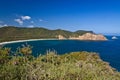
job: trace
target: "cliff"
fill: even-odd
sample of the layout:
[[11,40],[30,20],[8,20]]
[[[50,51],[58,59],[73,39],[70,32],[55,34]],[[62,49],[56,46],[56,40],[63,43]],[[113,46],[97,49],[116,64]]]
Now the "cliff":
[[61,40],[62,39],[66,39],[64,36],[60,35],[58,35],[58,39]]
[[72,39],[75,40],[73,39],[78,40],[106,40],[108,39],[104,36],[100,34],[87,33],[86,33],[82,35],[77,37],[69,37],[69,39]]

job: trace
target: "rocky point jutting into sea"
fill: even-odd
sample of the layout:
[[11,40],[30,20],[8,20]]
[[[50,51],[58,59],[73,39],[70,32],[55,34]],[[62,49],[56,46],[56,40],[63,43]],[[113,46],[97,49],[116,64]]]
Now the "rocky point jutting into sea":
[[60,35],[57,37],[60,39],[64,39],[77,40],[106,40],[108,39],[104,36],[100,34],[87,33],[86,33],[82,35],[77,36],[79,37],[74,37],[70,36],[69,38],[65,38],[64,36]]

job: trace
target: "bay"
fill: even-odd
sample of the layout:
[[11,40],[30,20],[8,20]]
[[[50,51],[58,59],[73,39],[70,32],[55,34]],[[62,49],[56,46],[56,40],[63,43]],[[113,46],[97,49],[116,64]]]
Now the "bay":
[[33,54],[34,56],[38,56],[40,54],[45,54],[48,50],[55,51],[59,54],[63,54],[67,53],[72,52],[82,51],[95,52],[100,55],[101,59],[104,61],[105,61],[109,62],[111,66],[115,68],[119,71],[120,71],[120,36],[117,36],[118,39],[112,40],[112,38],[111,40],[112,36],[108,36],[106,37],[110,40],[106,41],[88,41],[72,40],[46,40],[30,41],[20,42],[16,43],[12,43],[4,45],[4,47],[10,47],[12,51],[14,51],[23,44],[27,44],[26,43],[34,47],[31,49],[33,50]]

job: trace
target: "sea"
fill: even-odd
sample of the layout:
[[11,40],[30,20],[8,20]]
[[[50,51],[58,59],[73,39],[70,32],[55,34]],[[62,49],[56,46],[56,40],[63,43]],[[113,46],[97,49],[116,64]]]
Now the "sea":
[[98,55],[99,53],[99,55],[103,61],[109,62],[110,65],[118,71],[120,71],[120,36],[117,36],[118,39],[112,39],[112,36],[106,36],[108,39],[108,41],[89,41],[73,40],[45,40],[29,41],[14,43],[12,43],[4,45],[4,47],[10,47],[13,52],[16,51],[17,48],[23,46],[21,45],[27,44],[32,46],[33,54],[33,55],[37,57],[38,56],[41,54],[46,54],[46,52],[51,51],[55,51],[56,53],[61,55],[62,54],[73,52],[84,51],[92,52],[96,52]]

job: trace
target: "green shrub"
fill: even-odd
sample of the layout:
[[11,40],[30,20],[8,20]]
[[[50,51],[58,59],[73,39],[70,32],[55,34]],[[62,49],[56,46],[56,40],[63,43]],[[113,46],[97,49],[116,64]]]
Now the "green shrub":
[[[61,55],[59,55],[54,51],[50,51],[45,55],[41,55],[37,57],[36,58],[31,55],[33,53],[31,53],[32,51],[30,46],[23,46],[23,47],[18,49],[15,53],[15,54],[20,53],[18,54],[24,54],[22,55],[9,56],[10,52],[10,49],[8,48],[1,48],[0,51],[1,52],[0,54],[2,57],[1,60],[5,60],[4,64],[0,65],[0,80],[119,80],[120,78],[120,73],[110,66],[109,63],[105,62],[101,60],[98,54],[91,52],[84,52],[86,51],[80,52],[73,52]],[[6,58],[6,57],[10,57],[11,58]],[[3,56],[4,54],[5,56],[4,58]]]
[[3,64],[8,62],[10,58],[10,48],[0,48],[0,64]]

